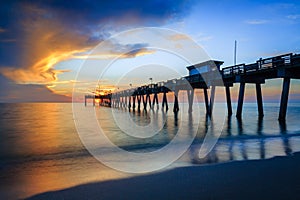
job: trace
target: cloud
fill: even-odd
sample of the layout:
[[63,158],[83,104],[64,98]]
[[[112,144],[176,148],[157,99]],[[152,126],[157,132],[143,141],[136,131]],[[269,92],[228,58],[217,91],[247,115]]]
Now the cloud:
[[201,34],[199,35],[195,38],[198,42],[203,42],[212,40],[214,37],[210,35],[206,35],[208,36],[204,35]]
[[51,10],[56,10],[55,14],[47,15],[47,17],[57,17],[64,21],[67,24],[73,24],[73,26],[84,26],[93,24],[96,25],[100,22],[113,22],[113,24],[120,22],[127,24],[132,23],[136,25],[161,25],[164,21],[179,18],[187,12],[193,1],[187,0],[176,0],[154,1],[141,1],[137,0],[127,1],[122,0],[100,1],[86,1],[76,0],[68,2],[56,0],[45,3],[42,1],[35,4],[42,9]]
[[298,24],[300,21],[300,14],[288,14],[290,15],[286,15],[285,18],[285,23],[293,25]]
[[57,74],[65,72],[68,70],[55,70],[54,67],[58,62],[71,58],[73,54],[84,51],[92,47],[92,44],[86,36],[79,34],[67,28],[58,20],[51,20],[51,18],[43,17],[49,12],[34,6],[26,5],[22,7],[26,17],[21,20],[22,32],[22,37],[19,37],[18,50],[21,51],[20,55],[15,55],[20,61],[13,67],[0,67],[0,73],[10,79],[18,83],[35,84],[47,84],[50,82],[57,80]]
[[179,34],[174,34],[169,37],[168,39],[170,39],[172,41],[186,40],[190,40],[191,38],[185,34],[183,34],[177,33]]
[[[26,90],[36,84],[39,89],[45,89],[47,94],[49,92],[63,94],[67,94],[72,83],[61,82],[59,74],[68,72],[68,69],[56,70],[55,66],[62,61],[75,58],[82,59],[86,58],[95,59],[105,59],[113,57],[128,58],[154,53],[154,50],[149,49],[147,44],[120,44],[117,42],[111,42],[103,52],[87,56],[98,43],[105,40],[115,33],[130,28],[141,26],[159,26],[178,19],[187,14],[189,8],[194,1],[178,0],[154,1],[140,1],[136,0],[132,1],[115,0],[109,1],[81,1],[77,0],[73,1],[17,1],[12,0],[0,7],[0,32],[1,36],[0,43],[0,48],[6,50],[0,52],[0,74],[13,81],[18,84],[26,84],[31,86],[21,88]],[[12,87],[19,91],[20,87]],[[19,99],[23,95],[16,95]]]
[[244,22],[251,25],[259,25],[269,23],[269,21],[268,20],[258,19],[254,19],[252,20],[248,20]]
[[101,48],[97,48],[94,53],[94,50],[82,52],[75,54],[74,54],[72,58],[79,59],[103,59],[122,58],[131,58],[144,55],[155,53],[155,50],[149,49],[148,47],[149,45],[144,43],[128,44],[122,44],[115,42],[112,41],[112,40],[108,40],[101,43]]
[[120,56],[122,58],[130,58],[143,55],[150,54],[154,53],[156,51],[147,48],[149,45],[145,43],[127,44],[125,44],[113,43],[111,49],[108,54]]
[[[29,83],[48,84],[49,82],[57,80],[57,74],[65,72],[54,69],[55,64],[70,58],[81,58],[79,53],[86,52],[92,49],[95,45],[109,37],[112,30],[117,31],[117,27],[128,26],[163,24],[168,20],[180,17],[184,1],[166,1],[162,2],[148,1],[144,2],[136,1],[122,1],[96,2],[92,1],[84,2],[75,0],[71,2],[57,1],[46,2],[40,1],[33,3],[29,1],[11,3],[11,6],[20,13],[19,18],[13,17],[7,13],[3,12],[0,16],[13,18],[14,25],[9,26],[11,32],[17,32],[16,39],[3,38],[2,42],[10,42],[17,41],[18,55],[12,56],[13,60],[17,56],[19,60],[14,63],[13,67],[2,67],[0,71],[3,75],[19,83]],[[147,49],[145,44],[121,44],[113,43],[108,51],[102,55],[111,56],[122,54],[122,58],[127,58],[152,53],[154,52]]]
[[68,72],[68,70],[57,70],[53,69],[53,66],[60,61],[64,60],[70,57],[73,53],[74,52],[70,52],[66,53],[62,53],[60,54],[54,53],[43,59],[37,62],[32,66],[26,68],[4,67],[0,68],[0,73],[6,77],[20,84],[49,84],[49,83],[57,80],[57,75],[64,72]]
[[7,43],[16,42],[18,40],[14,39],[2,39],[4,40],[0,40],[1,43]]
[[300,14],[295,14],[293,15],[288,15],[287,18],[293,20],[295,20],[300,19]]
[[63,102],[70,102],[72,98],[61,95],[55,94],[44,85],[26,84],[27,85],[14,84],[10,82],[6,79],[0,75],[0,88],[2,92],[0,94],[0,102],[10,102],[8,103],[17,102],[50,102],[54,101]]

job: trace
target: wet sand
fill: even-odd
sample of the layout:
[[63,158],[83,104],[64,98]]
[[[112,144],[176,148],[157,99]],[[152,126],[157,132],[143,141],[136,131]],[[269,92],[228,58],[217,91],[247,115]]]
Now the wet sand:
[[300,199],[300,152],[287,157],[277,157],[265,160],[240,161],[236,161],[228,163],[207,165],[190,167],[183,167],[161,172],[117,180],[93,183],[81,185],[57,191],[52,191],[36,195],[28,199],[143,199],[141,200],[150,199]]

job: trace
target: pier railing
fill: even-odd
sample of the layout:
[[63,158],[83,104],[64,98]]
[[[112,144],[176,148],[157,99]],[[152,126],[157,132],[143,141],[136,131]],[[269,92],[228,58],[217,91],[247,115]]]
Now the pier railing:
[[292,62],[294,58],[296,62],[297,61],[299,60],[299,55],[290,53],[289,54],[285,54],[273,57],[266,58],[264,59],[260,58],[256,63],[248,64],[241,64],[227,67],[223,68],[221,72],[224,78],[225,77],[230,77],[243,74],[244,75],[251,73],[256,73],[260,71],[274,69],[274,68],[291,66],[293,64]]

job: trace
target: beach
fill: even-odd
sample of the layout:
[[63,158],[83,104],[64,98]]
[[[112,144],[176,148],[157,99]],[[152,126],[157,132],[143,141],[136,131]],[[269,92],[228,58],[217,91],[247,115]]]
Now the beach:
[[176,168],[168,171],[112,181],[98,182],[80,185],[66,189],[39,194],[29,198],[32,199],[300,199],[300,173],[299,169],[300,163],[300,153],[296,153],[288,157],[277,157],[265,160],[237,161],[221,164],[216,164],[201,166]]

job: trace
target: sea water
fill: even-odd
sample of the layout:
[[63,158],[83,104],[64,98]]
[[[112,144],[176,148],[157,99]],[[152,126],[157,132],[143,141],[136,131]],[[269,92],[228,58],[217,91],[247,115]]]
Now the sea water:
[[[146,126],[151,123],[156,123],[160,129],[152,137],[146,138],[133,137],[121,130],[116,121],[111,108],[79,105],[85,110],[92,110],[100,126],[111,142],[125,151],[136,153],[154,152],[168,145],[176,136],[179,130],[183,130],[182,142],[188,137],[193,139],[191,145],[175,162],[168,165],[167,169],[182,166],[223,163],[238,160],[267,159],[276,156],[290,156],[295,152],[300,151],[300,127],[299,122],[300,104],[292,103],[288,104],[287,118],[285,123],[279,123],[277,119],[279,108],[278,103],[264,103],[264,118],[259,118],[257,114],[257,108],[255,103],[244,103],[242,120],[237,120],[235,116],[228,117],[224,111],[225,107],[216,103],[212,117],[206,116],[203,103],[199,103],[200,111],[196,110],[191,115],[182,108],[176,116],[172,111],[172,104],[169,105],[170,109],[167,113],[159,109],[135,111],[128,112],[128,109],[115,109],[115,113],[129,115],[133,122],[140,126]],[[136,175],[131,173],[126,173],[112,169],[93,157],[82,143],[81,138],[75,126],[76,119],[73,114],[72,103],[19,103],[15,104],[0,104],[0,197],[5,198],[24,198],[39,193],[66,188],[86,183],[124,178]],[[212,128],[214,128],[213,137],[217,139],[215,145],[202,157],[198,155],[205,141],[205,137]],[[119,158],[117,153],[108,151],[109,157],[113,160]],[[95,138],[95,146],[102,144]]]

